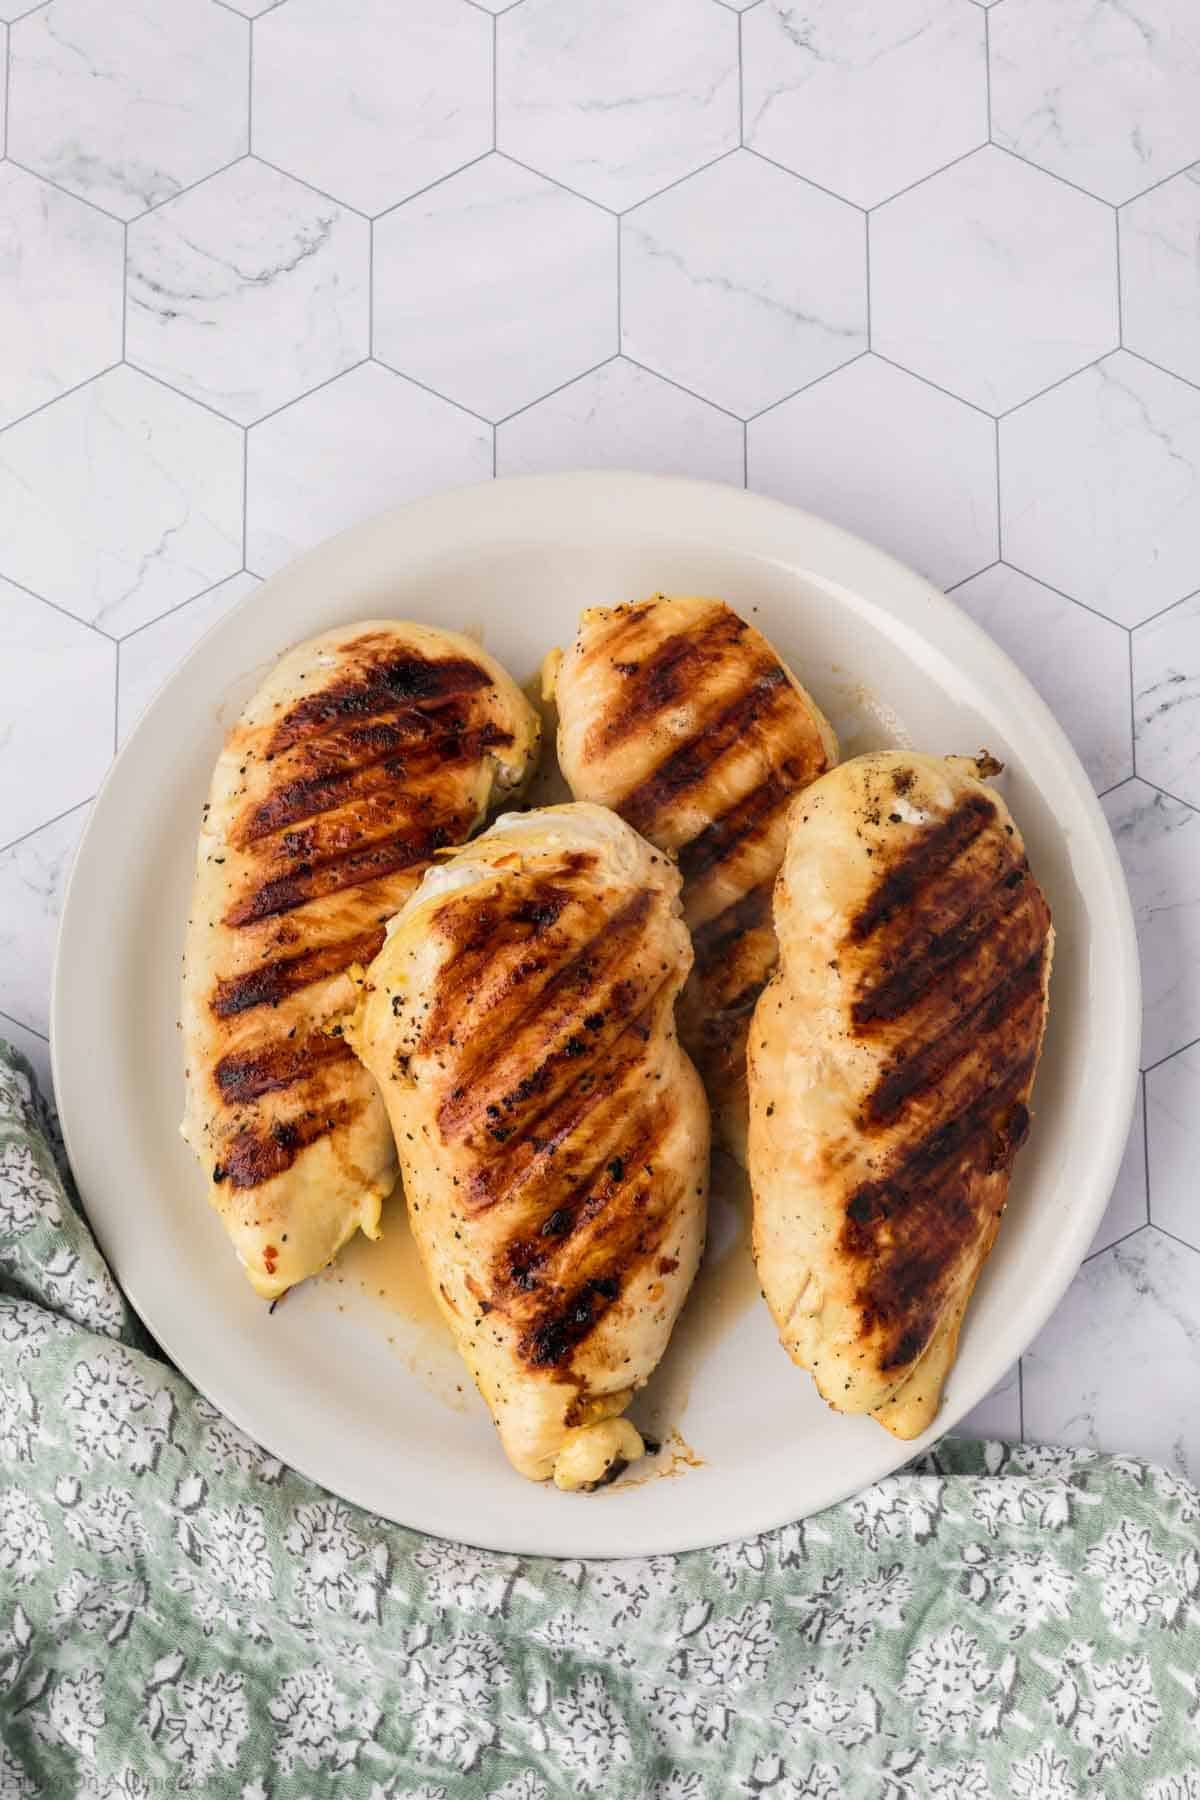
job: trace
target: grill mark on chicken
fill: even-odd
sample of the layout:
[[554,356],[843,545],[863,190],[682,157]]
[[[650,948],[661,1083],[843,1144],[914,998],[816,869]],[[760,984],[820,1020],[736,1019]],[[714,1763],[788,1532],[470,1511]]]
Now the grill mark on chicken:
[[644,835],[653,837],[653,822],[664,808],[704,781],[717,762],[739,743],[748,731],[779,711],[794,695],[783,666],[775,662],[765,669],[694,736],[669,755],[619,803],[618,812]]
[[223,919],[226,924],[237,929],[304,906],[308,901],[336,893],[431,860],[436,852],[463,837],[473,821],[471,815],[460,814],[416,834],[407,829],[366,849],[348,852],[315,865],[300,862],[293,872],[271,879],[235,903]]
[[745,935],[770,923],[772,882],[764,882],[748,891],[742,898],[695,930],[692,934],[696,969],[702,973],[727,959]]
[[228,1180],[233,1188],[241,1190],[257,1187],[283,1173],[293,1165],[302,1150],[336,1129],[350,1125],[363,1109],[361,1101],[339,1101],[324,1109],[312,1109],[290,1120],[278,1121],[260,1130],[247,1126],[235,1134],[222,1148],[221,1161],[214,1173],[214,1180]]
[[995,947],[990,940],[1005,934],[1005,923],[1013,912],[1037,914],[1046,909],[1025,862],[1011,866],[989,891],[979,892],[964,882],[961,915],[947,929],[932,933],[922,929],[920,900],[913,901],[915,922],[902,956],[890,957],[880,970],[868,967],[850,1012],[854,1024],[861,1034],[873,1022],[891,1022],[906,1013],[942,977],[967,956],[980,955]]
[[[556,1005],[568,1016],[570,1005],[581,1000],[580,1012],[623,1003],[625,1012],[631,1009],[621,994],[621,968],[640,937],[652,902],[652,895],[644,888],[633,895],[599,930],[531,996],[523,990],[516,1011],[509,1016],[498,1006],[487,1021],[490,1029],[473,1048],[473,1056],[463,1068],[458,1086],[438,1110],[438,1125],[448,1137],[465,1135],[484,1117],[487,1104],[501,1101],[486,1077],[497,1061],[498,1039],[510,1046],[536,1016],[549,1014]],[[449,1038],[449,1025],[444,1023],[438,1031],[423,1033],[422,1050],[435,1054],[443,1038]],[[614,981],[609,1001],[601,1001],[605,982]],[[569,1034],[563,1056],[570,1060],[574,1057]],[[502,1125],[489,1127],[497,1142]],[[586,1036],[576,1039],[586,1050]],[[566,1029],[562,1019],[555,1030]]]
[[244,849],[291,826],[311,821],[361,800],[385,807],[430,808],[433,796],[409,790],[407,784],[425,779],[437,771],[476,761],[487,750],[510,747],[513,736],[488,722],[472,729],[464,717],[434,737],[402,732],[395,726],[376,726],[361,735],[372,739],[368,755],[342,758],[332,766],[297,775],[274,788],[266,798],[250,807],[238,823],[230,840]]
[[[605,755],[636,733],[647,730],[657,713],[679,702],[686,694],[699,692],[710,668],[717,667],[748,631],[746,622],[724,606],[716,610],[692,632],[669,635],[638,660],[614,664],[623,678],[609,708],[592,723],[587,737],[594,753]],[[770,668],[772,659],[764,657],[749,671],[756,675]],[[611,656],[611,640],[605,647]]]
[[226,1019],[263,1005],[276,1006],[287,997],[318,981],[340,972],[356,961],[365,964],[373,959],[384,941],[384,930],[381,926],[370,931],[316,947],[293,956],[275,959],[237,976],[218,980],[209,1006],[218,1018]]
[[716,819],[680,849],[678,859],[682,877],[689,883],[710,874],[734,853],[765,833],[789,805],[799,789],[812,779],[814,773],[798,757],[787,757],[778,772],[774,771],[730,810]]
[[341,1037],[317,1032],[302,1039],[286,1039],[265,1043],[251,1050],[226,1055],[215,1065],[214,1076],[223,1101],[228,1105],[250,1102],[268,1093],[282,1090],[310,1077],[323,1065],[349,1059],[353,1053]]
[[864,1105],[864,1122],[875,1127],[889,1122],[909,1101],[944,1079],[963,1057],[987,1055],[986,1040],[1012,1022],[1012,1033],[1023,1043],[1040,1028],[1045,955],[1043,945],[1021,966],[1009,975],[950,1031],[911,1051],[906,1046],[902,1055],[887,1065]]
[[973,793],[964,797],[942,823],[925,830],[909,848],[901,852],[881,879],[864,905],[850,922],[850,941],[862,943],[903,908],[911,905],[921,885],[950,865],[960,854],[996,817],[995,807],[986,795]]
[[[478,664],[466,658],[432,659],[410,653],[399,656],[383,656],[364,678],[335,681],[297,703],[277,723],[266,746],[267,757],[274,757],[302,740],[315,738],[352,720],[360,720],[395,709],[398,702],[417,702],[424,709],[455,697],[493,686],[491,676]],[[345,646],[347,652],[362,648],[369,639]]]

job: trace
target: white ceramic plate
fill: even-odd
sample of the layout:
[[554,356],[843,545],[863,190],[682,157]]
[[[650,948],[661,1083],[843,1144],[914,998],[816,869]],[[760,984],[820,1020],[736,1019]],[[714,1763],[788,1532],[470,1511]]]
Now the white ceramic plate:
[[[91,1222],[122,1285],[154,1336],[203,1393],[272,1453],[343,1496],[404,1524],[500,1550],[596,1557],[674,1551],[761,1531],[831,1504],[898,1467],[980,1400],[1039,1331],[1085,1254],[1115,1177],[1134,1101],[1140,990],[1130,907],[1110,836],[1085,774],[1057,724],[1022,676],[981,631],[924,580],[835,527],[777,503],[718,486],[604,472],[501,482],[437,497],[386,515],[325,544],[267,583],[209,633],[147,710],[98,798],[73,871],[60,936],[53,1003],[54,1072],[69,1151]],[[914,1445],[898,1443],[867,1419],[835,1416],[779,1348],[745,1251],[739,1180],[725,1166],[717,1183],[712,1255],[661,1369],[633,1415],[665,1440],[663,1452],[596,1496],[568,1496],[525,1482],[506,1466],[485,1412],[411,1274],[411,1247],[394,1206],[384,1247],[359,1246],[338,1269],[292,1293],[273,1315],[253,1296],[206,1201],[206,1182],[177,1133],[183,1098],[176,992],[196,829],[221,737],[275,658],[300,638],[364,616],[408,617],[473,632],[524,682],[550,646],[569,640],[584,605],[630,600],[657,590],[721,595],[767,632],[833,719],[846,753],[887,744],[994,754],[1058,926],[1050,1027],[1037,1087],[1035,1129],[1017,1164],[1009,1213],[974,1300],[936,1429]]]

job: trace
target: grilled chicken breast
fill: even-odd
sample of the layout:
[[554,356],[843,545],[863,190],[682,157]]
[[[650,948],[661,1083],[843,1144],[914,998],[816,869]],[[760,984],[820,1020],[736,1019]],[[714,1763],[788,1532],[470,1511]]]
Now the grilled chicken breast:
[[770,909],[772,887],[783,857],[788,806],[793,795],[837,762],[837,741],[822,713],[763,636],[719,600],[656,596],[640,604],[585,610],[576,640],[556,668],[555,691],[559,714],[558,754],[562,772],[575,797],[611,806],[655,845],[676,853],[684,880],[684,914],[694,939],[695,965],[680,1006],[680,1035],[706,1082],[718,1137],[740,1162],[746,1162],[746,1038],[751,1012],[778,956]]
[[1004,802],[977,777],[996,770],[989,762],[890,752],[853,758],[814,784],[794,805],[774,912],[781,963],[758,1004],[749,1038],[750,1162],[757,1271],[785,1347],[835,1409],[870,1414],[899,1438],[915,1437],[934,1419],[955,1353],[962,1316],[999,1227],[1015,1153],[1023,1140],[1045,1023],[1053,936],[1048,905],[1029,868],[1021,838]]
[[382,1088],[398,1146],[414,1236],[438,1302],[495,1420],[505,1452],[521,1475],[586,1487],[642,1452],[641,1439],[621,1413],[660,1358],[700,1260],[705,1212],[709,1132],[704,1090],[675,1036],[674,1003],[692,960],[675,867],[612,814],[592,805],[565,805],[507,817],[430,873],[391,925],[385,946],[371,967],[350,1040]]
[[182,986],[188,1093],[182,1132],[212,1179],[211,1194],[254,1289],[271,1299],[326,1264],[359,1226],[372,1236],[397,1170],[390,1130],[375,1084],[342,1039],[335,1021],[357,998],[348,967],[371,960],[384,941],[384,922],[404,902],[437,850],[466,838],[494,803],[520,789],[536,755],[539,727],[533,710],[498,663],[466,638],[411,623],[367,622],[317,636],[286,654],[248,705],[218,758],[200,836]]

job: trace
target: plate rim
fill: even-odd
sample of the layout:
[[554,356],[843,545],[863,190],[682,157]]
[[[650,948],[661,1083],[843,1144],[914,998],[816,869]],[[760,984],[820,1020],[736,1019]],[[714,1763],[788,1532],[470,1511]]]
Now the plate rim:
[[[101,825],[105,807],[136,759],[139,736],[213,637],[233,630],[236,620],[270,588],[336,565],[351,549],[405,526],[417,543],[421,532],[461,512],[485,515],[511,494],[517,510],[559,519],[559,497],[590,498],[596,508],[652,505],[660,516],[682,505],[705,536],[721,541],[721,523],[737,511],[786,538],[810,536],[831,552],[819,562],[779,557],[790,570],[851,588],[937,651],[937,620],[996,666],[1071,782],[1071,817],[1085,825],[1106,877],[1103,899],[1109,909],[1121,1025],[1115,1099],[1100,1123],[1101,1147],[1093,1150],[1093,1193],[1074,1218],[1073,1253],[1059,1260],[1022,1328],[1022,1356],[1061,1301],[1087,1252],[1114,1185],[1135,1106],[1140,1064],[1141,1000],[1140,966],[1132,906],[1111,830],[1077,754],[1046,702],[1003,649],[943,591],[890,554],[831,521],[769,496],[709,481],[623,470],[572,470],[557,473],[498,478],[448,490],[380,512],[322,541],[267,578],[206,630],[158,689],[113,759],[92,803],[63,896],[51,976],[50,1049],[55,1094],[70,1166],[79,1169],[82,1132],[73,1124],[86,1097],[77,1089],[78,1059],[68,1052],[66,969],[80,933],[78,900],[94,857],[103,857]],[[531,1484],[528,1530],[490,1538],[397,1518],[394,1511],[353,1494],[306,1468],[306,1454],[268,1444],[222,1381],[201,1380],[171,1346],[172,1326],[151,1296],[126,1283],[107,1244],[104,1226],[84,1200],[85,1216],[127,1302],[180,1373],[253,1441],[320,1487],[417,1533],[504,1553],[603,1560],[633,1555],[685,1553],[780,1527],[847,1499],[929,1451],[990,1390],[987,1382],[918,1438],[902,1445],[881,1431],[871,1473],[828,1482],[819,1500],[800,1509],[786,1496],[745,1507],[735,1527],[687,1529],[686,1506],[676,1510],[680,1525],[667,1545],[660,1533],[640,1538],[631,1515],[614,1515],[616,1548],[581,1547],[581,1537],[547,1543],[546,1522],[536,1519],[538,1489]],[[866,587],[852,575],[855,567],[883,578]],[[911,615],[918,600],[929,612],[919,627]]]

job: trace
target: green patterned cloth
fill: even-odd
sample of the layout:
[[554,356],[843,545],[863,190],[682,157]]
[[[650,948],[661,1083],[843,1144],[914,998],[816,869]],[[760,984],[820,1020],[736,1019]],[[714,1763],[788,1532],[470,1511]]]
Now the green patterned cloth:
[[610,1800],[927,1800],[1200,1800],[1200,1493],[1165,1469],[1080,1451],[947,1442],[919,1465],[817,1518],[706,1553],[592,1564],[490,1555],[391,1526],[315,1488],[250,1443],[155,1353],[131,1316],[70,1196],[53,1130],[24,1063],[0,1046],[0,1800],[132,1800],[190,1792],[235,1800],[311,1800],[330,1794],[382,1800],[528,1800],[591,1794]]

